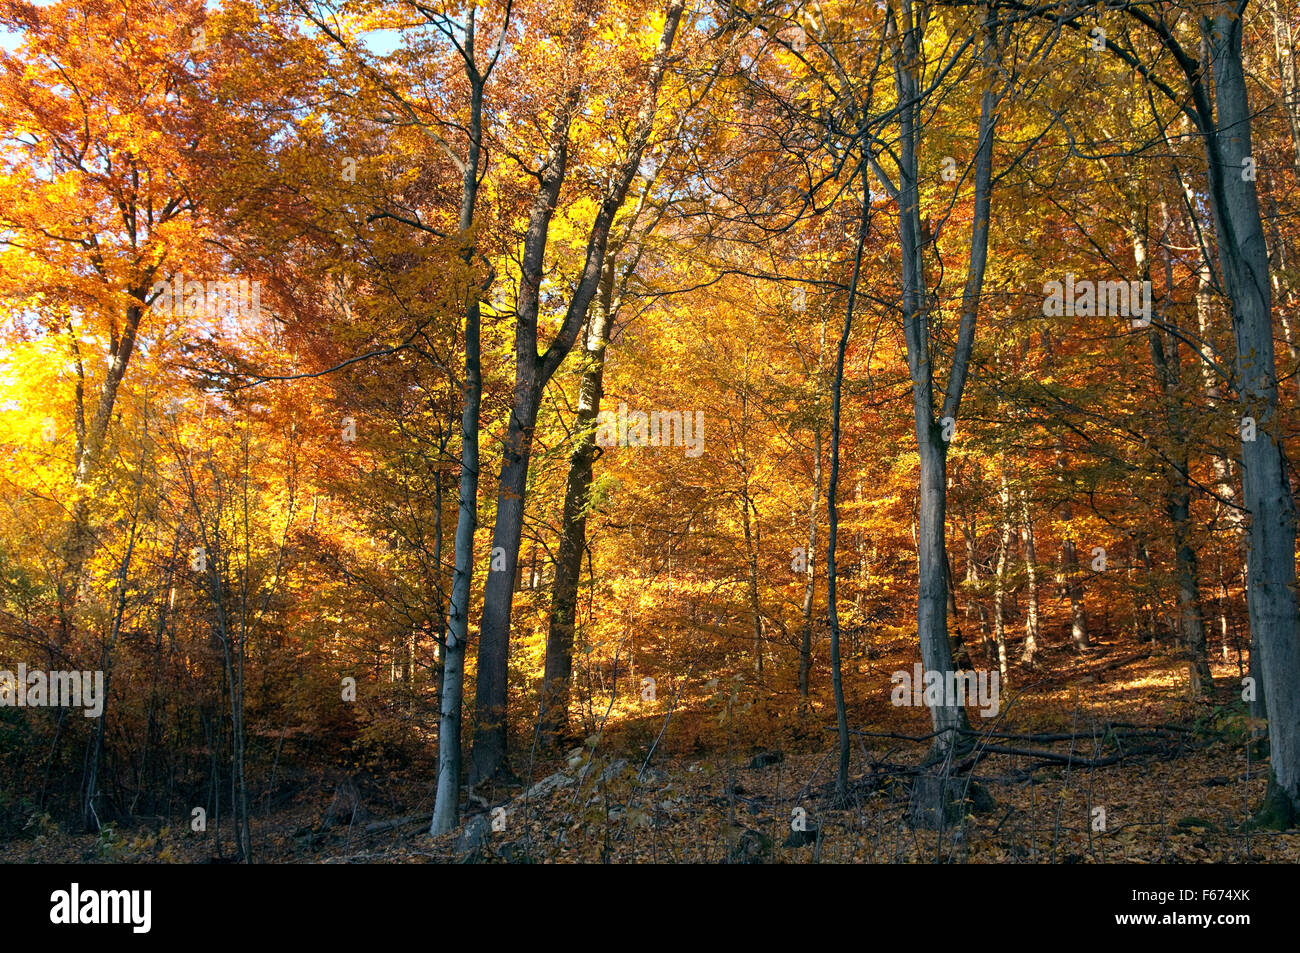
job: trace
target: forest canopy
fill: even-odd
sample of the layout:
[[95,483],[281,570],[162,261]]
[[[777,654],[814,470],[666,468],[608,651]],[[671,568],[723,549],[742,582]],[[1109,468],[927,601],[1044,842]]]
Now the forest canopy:
[[[1300,649],[1292,429],[1300,425],[1300,13],[1282,0],[652,0],[0,0],[0,846],[15,856],[283,860],[367,849],[386,859],[624,860],[913,859],[1294,860],[1300,819]],[[695,836],[676,844],[664,823],[684,816]]]

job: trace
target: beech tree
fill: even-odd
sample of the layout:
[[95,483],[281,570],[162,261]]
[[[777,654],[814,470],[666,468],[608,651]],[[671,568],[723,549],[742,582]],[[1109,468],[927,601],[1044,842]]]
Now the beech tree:
[[[551,223],[568,170],[571,126],[582,101],[581,76],[570,75],[561,88],[548,135],[544,162],[536,172],[539,184],[523,239],[514,335],[515,377],[497,492],[497,513],[492,538],[493,565],[486,582],[478,656],[475,731],[469,783],[477,784],[496,775],[504,765],[507,749],[507,670],[514,585],[518,562],[533,434],[543,390],[577,340],[603,271],[611,227],[638,169],[652,133],[662,84],[685,5],[681,0],[673,0],[666,7],[662,33],[650,61],[628,137],[610,173],[588,235],[581,274],[567,304],[560,327],[544,351],[539,351],[539,319],[542,287]],[[578,15],[570,25],[565,42],[569,57],[575,61],[585,42],[586,26]]]
[[[225,0],[218,6],[168,0],[0,0],[0,818],[0,844],[17,859],[575,861],[1288,860],[1289,840],[1241,833],[1294,827],[1300,812],[1300,708],[1295,506],[1288,449],[1300,410],[1288,377],[1300,374],[1300,137],[1296,98],[1297,14],[1284,4],[1190,0],[665,0],[652,8],[625,0]],[[1011,811],[988,815],[987,779]]]

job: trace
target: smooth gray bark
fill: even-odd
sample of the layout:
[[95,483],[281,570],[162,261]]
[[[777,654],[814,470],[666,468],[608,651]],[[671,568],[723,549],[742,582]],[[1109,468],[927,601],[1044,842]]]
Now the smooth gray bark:
[[1232,304],[1238,390],[1243,415],[1255,418],[1257,439],[1242,441],[1243,499],[1250,516],[1247,601],[1253,640],[1258,652],[1269,726],[1272,767],[1278,785],[1294,812],[1300,811],[1300,692],[1295,687],[1300,668],[1300,640],[1295,567],[1296,513],[1276,416],[1278,387],[1274,352],[1268,258],[1254,178],[1243,174],[1246,159],[1253,156],[1251,114],[1242,59],[1242,19],[1223,12],[1204,24],[1205,36],[1214,78],[1215,122],[1204,129],[1220,263],[1226,291]]
[[[923,27],[910,0],[901,0],[894,71],[900,121],[897,188],[891,189],[897,201],[902,268],[902,317],[912,391],[915,432],[920,462],[918,526],[918,594],[917,623],[923,668],[947,676],[955,670],[947,629],[948,575],[945,541],[948,443],[944,435],[956,422],[968,373],[987,259],[992,186],[992,160],[995,96],[991,88],[982,94],[974,160],[974,206],[969,260],[962,298],[957,340],[939,414],[935,413],[936,374],[931,359],[930,305],[925,276],[925,235],[921,225],[918,159],[923,101],[920,78]],[[963,706],[942,704],[931,707],[935,758],[959,744],[969,725]],[[991,39],[986,41],[984,56],[991,54]]]
[[[458,825],[462,753],[464,666],[469,635],[468,624],[473,575],[474,542],[477,525],[480,414],[482,390],[479,288],[466,288],[465,314],[464,399],[461,422],[461,451],[458,511],[454,549],[453,581],[448,607],[441,682],[438,765],[434,810],[429,833],[435,836],[451,831]],[[471,230],[477,199],[481,150],[483,91],[491,66],[481,73],[475,64],[475,18],[470,10],[463,57],[471,89],[469,140],[462,176],[462,191],[459,223],[462,234]],[[463,253],[467,267],[471,263],[474,250],[472,246]]]

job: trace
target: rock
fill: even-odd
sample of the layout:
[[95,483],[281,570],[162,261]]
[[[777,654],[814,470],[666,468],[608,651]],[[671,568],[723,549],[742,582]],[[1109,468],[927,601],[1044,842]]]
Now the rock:
[[525,797],[529,800],[534,800],[547,795],[561,787],[571,785],[573,780],[561,771],[558,771],[535,784],[527,790]]
[[772,839],[762,833],[751,829],[743,829],[731,852],[731,862],[741,864],[761,864],[770,861],[772,853]]
[[640,776],[640,785],[647,787],[661,787],[669,782],[670,778],[668,773],[652,766],[647,766]]
[[[600,783],[607,783],[622,774],[626,769],[628,764],[625,759],[618,759],[608,765],[600,774]],[[595,766],[596,762],[593,762],[580,772],[579,777],[579,782],[585,782],[589,774]]]
[[601,783],[607,783],[623,774],[629,765],[625,759],[618,759],[610,764],[601,774]]
[[754,757],[749,764],[747,768],[756,770],[783,762],[785,757],[783,752],[778,750],[769,751],[761,752]]
[[427,827],[428,818],[423,815],[405,815],[403,816],[370,823],[365,828],[365,833],[369,835],[379,833],[398,828],[409,827],[418,821]]
[[473,854],[479,852],[485,844],[491,831],[491,820],[488,814],[479,814],[468,820],[464,825],[455,845],[455,852],[465,854]]

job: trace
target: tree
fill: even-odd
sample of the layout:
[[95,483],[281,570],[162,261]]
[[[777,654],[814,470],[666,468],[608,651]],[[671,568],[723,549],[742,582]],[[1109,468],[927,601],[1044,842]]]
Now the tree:
[[0,228],[5,234],[2,293],[7,304],[31,313],[46,332],[63,336],[75,371],[73,484],[65,549],[66,573],[60,585],[65,611],[74,600],[92,538],[91,515],[92,485],[101,473],[122,386],[158,291],[157,282],[183,263],[212,259],[200,251],[202,228],[194,218],[192,153],[204,135],[188,94],[202,65],[192,34],[203,29],[204,5],[196,0],[150,0],[135,12],[151,31],[139,33],[134,19],[118,8],[70,3],[40,8],[15,0],[0,4],[0,26],[22,31],[25,42],[19,54],[0,52],[0,96],[5,104],[0,135],[9,144],[0,158]]
[[[920,115],[924,100],[921,87],[923,22],[910,0],[903,0],[896,15],[891,15],[890,28],[896,38],[894,69],[899,121],[896,185],[877,163],[875,171],[897,204],[902,265],[902,317],[912,384],[916,440],[920,458],[920,512],[918,533],[919,583],[917,622],[924,669],[947,677],[954,669],[947,627],[948,587],[945,537],[948,443],[954,434],[969,369],[987,259],[993,177],[993,149],[998,97],[989,76],[981,98],[974,156],[974,206],[969,258],[960,306],[961,318],[948,379],[937,415],[935,403],[936,372],[931,355],[932,304],[927,293],[924,256],[929,237],[923,233],[918,153],[921,131]],[[960,734],[969,728],[963,707],[952,704],[931,705],[936,756],[967,744]],[[982,54],[986,69],[991,63],[996,50],[995,22],[985,21]]]
[[[495,776],[504,767],[507,745],[507,669],[514,584],[517,569],[532,440],[543,390],[575,343],[599,283],[612,223],[636,174],[653,129],[658,99],[684,6],[682,0],[671,0],[622,154],[612,168],[589,231],[581,276],[571,295],[558,331],[543,353],[538,350],[541,293],[550,228],[568,168],[571,128],[582,100],[579,76],[568,77],[561,89],[547,139],[544,163],[536,173],[539,185],[529,216],[523,243],[514,337],[515,377],[497,492],[497,515],[492,537],[493,567],[486,584],[478,656],[475,733],[469,782],[475,785]],[[583,46],[585,26],[580,15],[569,27],[565,50],[573,60]]]

